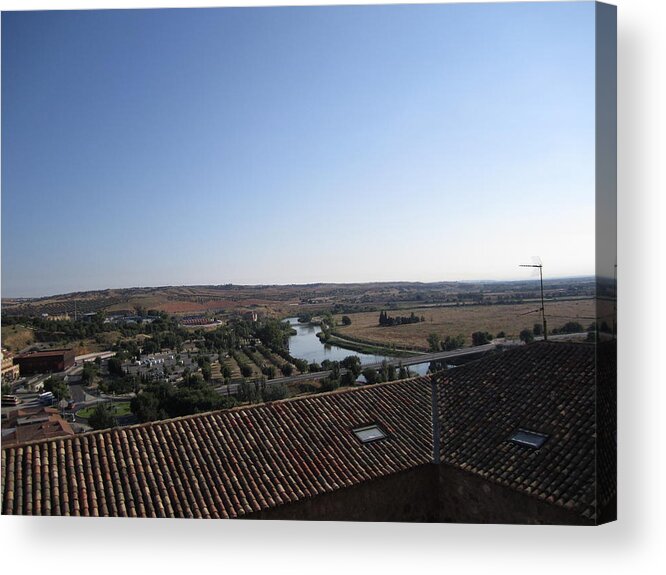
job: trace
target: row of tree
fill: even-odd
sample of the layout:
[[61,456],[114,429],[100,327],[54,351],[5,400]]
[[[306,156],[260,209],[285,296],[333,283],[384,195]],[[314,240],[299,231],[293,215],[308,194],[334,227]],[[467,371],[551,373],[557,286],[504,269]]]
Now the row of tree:
[[426,321],[424,316],[418,316],[413,312],[408,316],[389,316],[386,311],[381,311],[379,315],[379,326],[393,326],[407,324],[412,324]]

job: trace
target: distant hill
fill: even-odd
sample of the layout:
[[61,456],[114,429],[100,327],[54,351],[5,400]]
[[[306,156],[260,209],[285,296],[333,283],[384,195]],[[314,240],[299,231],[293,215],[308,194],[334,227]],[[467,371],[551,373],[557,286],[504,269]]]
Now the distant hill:
[[[67,313],[71,316],[100,311],[107,314],[122,313],[134,313],[137,309],[157,310],[179,315],[212,313],[223,314],[253,310],[270,315],[298,314],[334,306],[359,311],[376,307],[415,305],[428,305],[457,302],[470,303],[500,303],[513,300],[529,299],[537,295],[538,284],[535,280],[510,282],[439,282],[433,283],[397,282],[350,284],[266,285],[259,286],[225,285],[197,286],[172,286],[114,289],[80,292],[37,298],[2,298],[2,311],[3,315],[58,315]],[[547,295],[560,298],[581,297],[594,295],[594,278],[559,278],[545,282]]]

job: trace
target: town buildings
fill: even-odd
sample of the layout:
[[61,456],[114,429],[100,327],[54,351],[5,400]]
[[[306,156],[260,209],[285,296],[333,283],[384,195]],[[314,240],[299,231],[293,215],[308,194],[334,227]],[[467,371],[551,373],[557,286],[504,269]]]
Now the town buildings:
[[14,356],[9,352],[3,349],[2,351],[1,370],[1,376],[2,382],[12,382],[19,378],[19,365],[14,365]]
[[2,447],[6,447],[32,441],[46,440],[57,437],[74,435],[74,431],[69,423],[61,417],[58,409],[44,406],[32,406],[34,407],[21,408],[11,411],[2,419]]

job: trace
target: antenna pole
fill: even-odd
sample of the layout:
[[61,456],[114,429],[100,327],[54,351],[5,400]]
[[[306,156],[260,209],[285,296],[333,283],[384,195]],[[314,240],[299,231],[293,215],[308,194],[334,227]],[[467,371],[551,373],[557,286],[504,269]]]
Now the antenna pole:
[[543,284],[542,265],[539,265],[540,278],[541,296],[541,307],[543,327],[544,337],[544,341],[547,341],[547,323],[545,315],[544,296]]
[[543,286],[543,276],[542,272],[543,264],[534,264],[530,265],[522,264],[518,267],[526,267],[537,268],[539,269],[540,279],[541,302],[541,306],[540,310],[542,315],[543,333],[544,341],[547,341],[547,323],[545,313],[544,295]]

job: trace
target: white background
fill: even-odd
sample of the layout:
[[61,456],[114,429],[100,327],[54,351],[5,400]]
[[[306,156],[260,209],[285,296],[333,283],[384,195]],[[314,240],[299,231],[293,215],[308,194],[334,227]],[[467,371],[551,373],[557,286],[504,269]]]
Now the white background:
[[[665,134],[666,4],[663,0],[618,0],[618,136],[619,140],[618,191],[618,258],[620,347],[619,382],[620,521],[600,528],[491,526],[161,520],[79,519],[2,517],[0,521],[0,561],[6,573],[30,573],[52,568],[65,572],[91,574],[149,572],[171,573],[235,571],[245,573],[493,573],[666,573],[665,505],[666,479],[666,439],[661,419],[666,412],[666,378],[660,367],[663,346],[658,337],[664,328],[664,210],[666,147]],[[13,1],[0,0],[1,9],[187,6],[187,2]],[[234,5],[280,5],[278,1],[251,2],[235,1]],[[191,6],[216,6],[224,3],[197,0]]]

